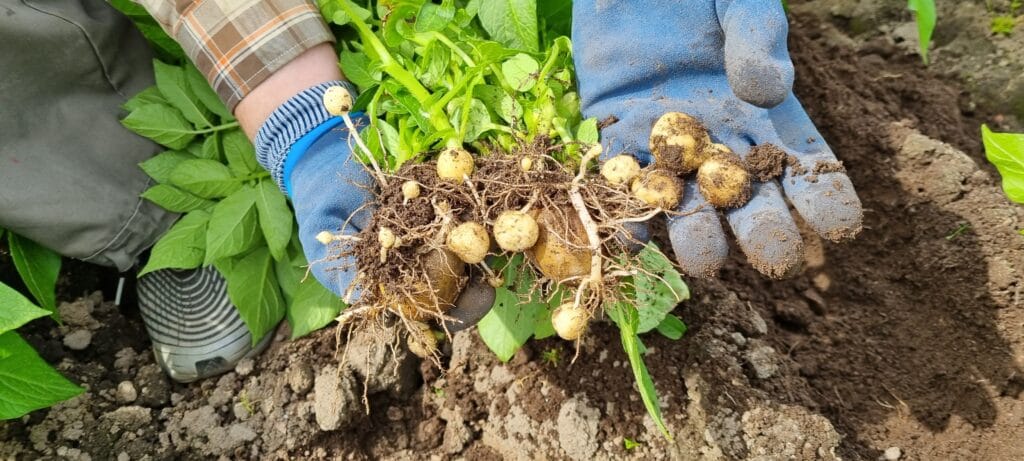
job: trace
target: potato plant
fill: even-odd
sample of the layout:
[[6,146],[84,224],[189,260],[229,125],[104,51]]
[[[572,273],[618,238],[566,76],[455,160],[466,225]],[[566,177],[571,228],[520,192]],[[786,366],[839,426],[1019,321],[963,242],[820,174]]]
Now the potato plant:
[[[987,159],[996,166],[1002,177],[1002,186],[1005,193],[1010,200],[1020,204],[1024,204],[1024,134],[1004,133],[993,132],[986,124],[981,127],[982,137]],[[1024,230],[1019,231],[1024,235]]]
[[[655,330],[672,339],[681,338],[686,326],[670,311],[690,294],[670,261],[652,244],[629,242],[625,224],[651,219],[675,203],[684,172],[643,169],[624,158],[602,172],[597,163],[598,121],[581,118],[568,33],[571,7],[570,1],[496,0],[450,1],[398,0],[361,2],[322,0],[321,10],[339,38],[339,63],[347,78],[359,87],[360,97],[350,102],[333,94],[324,104],[333,113],[363,112],[370,121],[354,144],[356,154],[379,181],[378,212],[355,246],[336,237],[337,229],[324,229],[318,240],[338,248],[338,256],[353,250],[363,275],[392,289],[370,289],[359,303],[347,308],[311,278],[299,284],[305,269],[289,204],[255,162],[251,146],[198,72],[178,56],[154,64],[158,84],[129,100],[124,126],[169,148],[140,166],[158,182],[143,197],[184,216],[154,248],[144,272],[165,268],[187,269],[212,264],[227,278],[229,294],[257,341],[286,316],[296,337],[324,326],[337,317],[345,324],[391,318],[405,325],[413,351],[430,357],[436,349],[435,336],[426,322],[440,320],[465,283],[469,266],[478,267],[496,289],[496,303],[477,328],[486,345],[505,362],[527,341],[557,335],[579,342],[591,320],[605,316],[617,324],[646,408],[667,437],[654,387],[642,359],[644,348],[638,336]],[[415,230],[401,210],[427,205],[430,219]]]

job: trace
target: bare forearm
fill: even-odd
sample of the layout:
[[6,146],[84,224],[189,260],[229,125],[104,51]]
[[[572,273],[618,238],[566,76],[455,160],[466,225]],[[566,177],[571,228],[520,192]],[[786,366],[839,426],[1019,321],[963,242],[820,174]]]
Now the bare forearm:
[[343,79],[337,63],[337,58],[331,45],[325,42],[308,50],[278,70],[245,96],[236,107],[234,113],[245,133],[253,140],[260,127],[274,110],[290,98],[305,89],[324,82]]

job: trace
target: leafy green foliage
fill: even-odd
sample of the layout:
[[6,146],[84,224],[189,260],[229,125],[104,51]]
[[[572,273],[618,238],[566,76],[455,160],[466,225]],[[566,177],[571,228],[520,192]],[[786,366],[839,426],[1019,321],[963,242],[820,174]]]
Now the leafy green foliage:
[[982,125],[982,138],[987,158],[999,171],[1002,177],[1002,187],[1007,196],[1016,203],[1024,203],[1024,134],[1000,133],[992,132],[987,125]]
[[1016,25],[1016,19],[1012,16],[1002,15],[991,18],[990,29],[993,34],[1008,36],[1012,34],[1013,30]]
[[126,127],[170,148],[139,165],[157,183],[141,196],[166,209],[185,214],[155,245],[141,275],[160,269],[190,269],[213,265],[227,280],[229,296],[252,333],[254,344],[286,316],[292,325],[293,336],[297,337],[324,326],[336,317],[344,305],[315,281],[301,282],[307,262],[297,244],[297,227],[287,200],[256,160],[253,146],[199,72],[191,65],[175,66],[156,61],[154,65],[156,86],[139,93],[124,105],[129,114],[123,121]]
[[34,410],[47,407],[60,401],[65,400],[81,393],[83,389],[69,382],[49,366],[14,330],[34,319],[50,315],[50,311],[36,306],[18,292],[4,284],[0,283],[0,420],[16,418]]
[[918,28],[919,44],[919,52],[925,64],[929,64],[929,58],[928,54],[931,42],[932,35],[937,21],[937,14],[934,0],[908,0],[908,9],[915,13]]
[[657,249],[657,245],[650,243],[642,249],[635,259],[640,265],[642,271],[632,278],[636,306],[643,308],[639,311],[639,318],[638,333],[643,334],[655,329],[663,322],[668,314],[681,302],[689,298],[689,292],[687,287],[669,259]]
[[61,265],[61,257],[54,252],[30,240],[11,232],[8,236],[8,244],[15,267],[29,291],[42,307],[46,309],[57,319],[58,315],[55,296],[55,288]]

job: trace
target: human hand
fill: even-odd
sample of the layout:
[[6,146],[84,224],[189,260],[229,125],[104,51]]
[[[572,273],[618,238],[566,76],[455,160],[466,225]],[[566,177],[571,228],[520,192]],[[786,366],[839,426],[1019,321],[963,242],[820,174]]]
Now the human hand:
[[[737,241],[752,265],[765,275],[778,279],[792,273],[803,261],[803,242],[783,195],[787,197],[806,222],[815,232],[832,241],[852,238],[861,230],[862,206],[847,175],[839,170],[810,175],[803,172],[836,170],[837,160],[792,92],[793,70],[786,43],[788,24],[780,2],[757,0],[702,0],[683,3],[667,0],[640,2],[609,2],[602,0],[581,0],[574,2],[573,43],[584,116],[605,120],[610,116],[618,120],[601,131],[606,159],[624,152],[636,156],[643,165],[652,162],[648,141],[653,123],[666,112],[682,112],[697,118],[707,127],[712,139],[744,157],[753,145],[774,144],[791,157],[780,180],[754,184],[750,202],[724,213]],[[687,180],[677,214],[668,219],[669,238],[682,269],[691,276],[707,276],[716,272],[728,258],[729,245],[715,209],[709,206],[693,180]]]

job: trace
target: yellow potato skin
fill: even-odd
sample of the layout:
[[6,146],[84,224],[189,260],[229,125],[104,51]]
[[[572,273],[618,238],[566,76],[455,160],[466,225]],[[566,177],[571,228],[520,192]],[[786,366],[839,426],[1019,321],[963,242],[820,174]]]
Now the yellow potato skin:
[[539,226],[534,218],[528,214],[518,211],[505,211],[496,218],[493,226],[494,238],[499,247],[505,251],[518,252],[526,250],[535,245],[539,235]]
[[483,225],[475,222],[466,222],[455,227],[447,236],[446,246],[460,258],[464,262],[470,264],[476,264],[482,262],[486,256],[490,245],[490,239],[486,230]]
[[[572,207],[566,207],[558,211],[546,210],[540,211],[536,219],[539,227],[538,238],[533,247],[526,251],[527,255],[547,278],[560,283],[571,278],[578,278],[588,275],[590,271],[591,255],[587,245],[586,234],[578,217]],[[574,242],[571,247],[567,242]]]
[[751,193],[751,178],[743,162],[734,153],[715,155],[702,165],[697,174],[697,181],[700,192],[710,204],[717,208],[724,209],[740,207],[749,200]]
[[556,333],[563,339],[571,341],[578,340],[586,329],[589,318],[587,311],[570,302],[561,305],[553,311],[551,318],[552,325]]
[[602,175],[609,183],[617,186],[630,184],[634,178],[640,174],[641,170],[640,166],[636,159],[632,156],[623,154],[610,159],[603,164],[600,171]]
[[645,172],[633,181],[631,191],[636,197],[653,207],[669,210],[673,210],[678,205],[683,193],[682,180],[665,171],[651,170]]
[[474,161],[472,155],[466,150],[459,148],[447,148],[438,156],[437,163],[437,173],[439,177],[447,181],[462,182],[464,177],[472,175],[475,167]]
[[680,174],[686,174],[696,170],[708,157],[707,146],[711,144],[707,130],[698,120],[686,114],[677,112],[668,112],[656,121],[652,129],[649,141],[649,148],[656,160],[656,166],[663,169],[667,169]]

